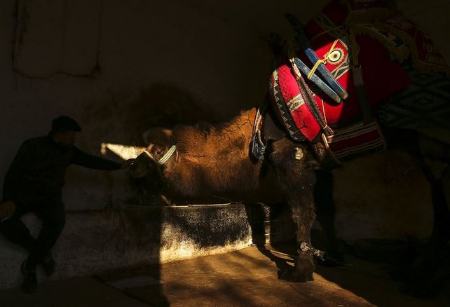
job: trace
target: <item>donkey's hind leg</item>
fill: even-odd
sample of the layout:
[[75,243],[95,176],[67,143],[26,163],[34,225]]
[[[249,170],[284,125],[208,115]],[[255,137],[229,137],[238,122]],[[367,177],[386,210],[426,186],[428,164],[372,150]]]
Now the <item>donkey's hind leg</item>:
[[[442,150],[446,155],[441,154],[435,155],[440,152],[432,149],[436,149],[427,142],[421,142],[421,155],[419,158],[423,171],[430,185],[431,190],[433,213],[433,227],[431,235],[428,241],[422,249],[419,256],[411,269],[408,280],[408,288],[415,296],[428,296],[434,294],[443,283],[442,278],[450,279],[450,272],[447,272],[450,265],[450,258],[448,260],[450,235],[450,213],[446,198],[444,185],[443,181],[449,171],[449,161],[448,150]],[[446,273],[445,268],[448,268]]]
[[344,258],[339,246],[336,233],[335,222],[336,213],[335,206],[333,199],[333,184],[334,178],[332,172],[328,170],[316,170],[316,182],[314,186],[314,198],[318,220],[325,236],[325,248],[326,252],[324,258],[318,259],[320,264],[333,266],[341,264],[344,262]]
[[420,152],[421,154],[419,158],[422,170],[431,188],[432,195],[433,215],[434,219],[432,236],[432,240],[446,243],[450,238],[450,212],[445,193],[444,182],[445,178],[449,176],[450,150],[450,145],[439,142],[426,137],[420,136],[419,141]]

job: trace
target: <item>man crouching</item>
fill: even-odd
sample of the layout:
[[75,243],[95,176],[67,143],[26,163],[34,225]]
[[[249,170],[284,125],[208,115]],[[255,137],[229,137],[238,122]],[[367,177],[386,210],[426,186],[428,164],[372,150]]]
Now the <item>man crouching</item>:
[[[33,292],[37,288],[36,268],[40,264],[47,275],[53,274],[55,270],[55,262],[51,254],[51,249],[62,232],[65,222],[65,212],[62,200],[62,188],[64,184],[65,171],[69,165],[74,164],[93,169],[108,170],[116,170],[121,168],[122,164],[85,153],[74,146],[77,132],[81,131],[79,124],[70,117],[60,116],[52,121],[51,132],[46,136],[29,139],[22,144],[11,165],[4,180],[3,199],[1,205],[3,209],[3,217],[0,221],[0,232],[10,241],[21,246],[27,250],[28,256],[22,265],[21,270],[24,277],[22,289],[27,292]],[[42,228],[37,238],[32,237],[29,230],[21,220],[22,215],[31,212],[35,214],[42,220]]]

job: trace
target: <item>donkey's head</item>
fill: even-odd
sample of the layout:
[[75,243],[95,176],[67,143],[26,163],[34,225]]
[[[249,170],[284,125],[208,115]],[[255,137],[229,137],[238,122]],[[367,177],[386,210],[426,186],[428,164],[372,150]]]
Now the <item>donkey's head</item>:
[[171,167],[178,153],[177,152],[175,143],[172,136],[172,130],[156,127],[145,132],[143,136],[146,143],[149,144],[145,149],[134,161],[129,168],[130,173],[132,177],[137,178],[150,177],[157,181],[163,181],[164,170]]

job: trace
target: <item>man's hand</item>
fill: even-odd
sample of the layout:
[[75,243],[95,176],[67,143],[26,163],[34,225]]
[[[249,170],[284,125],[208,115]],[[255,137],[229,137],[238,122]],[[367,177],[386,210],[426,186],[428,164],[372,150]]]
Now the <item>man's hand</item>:
[[15,203],[11,201],[0,202],[0,221],[2,221],[10,217],[14,214],[16,207]]
[[121,168],[123,169],[127,169],[134,164],[134,163],[136,159],[127,159],[129,160],[125,160],[122,164]]

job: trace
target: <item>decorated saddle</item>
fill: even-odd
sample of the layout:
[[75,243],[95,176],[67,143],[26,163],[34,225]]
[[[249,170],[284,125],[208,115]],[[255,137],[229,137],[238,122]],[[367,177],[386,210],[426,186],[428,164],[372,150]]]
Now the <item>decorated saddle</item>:
[[434,48],[430,40],[410,22],[384,1],[376,0],[335,1],[330,3],[318,16],[303,26],[292,16],[288,17],[296,33],[295,44],[292,44],[289,56],[272,74],[270,80],[270,91],[274,109],[292,139],[296,141],[325,142],[338,159],[369,150],[376,150],[384,148],[384,141],[381,133],[372,116],[372,111],[394,94],[406,89],[410,84],[411,80],[402,65],[407,61],[413,65],[415,69],[425,71],[436,71],[450,73],[445,60]]

